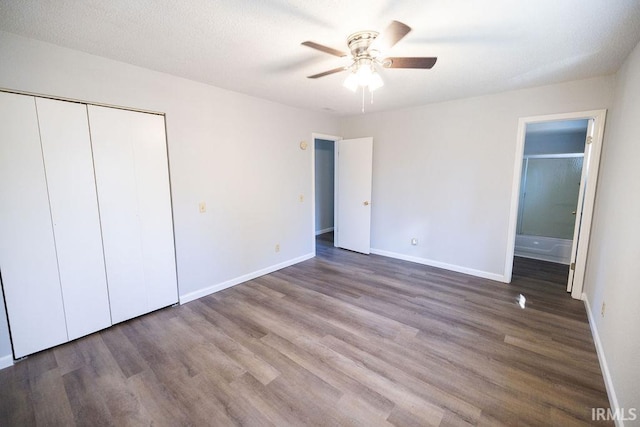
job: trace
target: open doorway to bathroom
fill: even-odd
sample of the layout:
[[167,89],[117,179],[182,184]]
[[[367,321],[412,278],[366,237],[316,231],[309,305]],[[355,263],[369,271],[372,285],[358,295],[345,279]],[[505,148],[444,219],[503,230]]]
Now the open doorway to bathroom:
[[537,269],[535,263],[546,263],[566,279],[564,289],[575,299],[581,299],[587,260],[588,249],[606,115],[606,109],[581,112],[556,114],[521,118],[519,122],[510,213],[510,223],[507,252],[505,262],[505,279],[511,283],[512,275],[517,275],[519,261],[530,260],[528,270]]
[[534,123],[527,125],[522,165],[515,247],[514,253],[516,257],[522,257],[569,265],[571,261],[571,252],[574,233],[588,124],[588,120],[568,120],[564,121]]

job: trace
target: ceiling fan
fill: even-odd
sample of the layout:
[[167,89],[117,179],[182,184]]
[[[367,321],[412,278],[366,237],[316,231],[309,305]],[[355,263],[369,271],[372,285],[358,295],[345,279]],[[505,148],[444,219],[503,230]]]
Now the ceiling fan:
[[[351,69],[351,72],[345,81],[344,86],[355,92],[358,87],[367,87],[371,92],[384,84],[376,70],[376,66],[387,68],[422,69],[431,69],[437,61],[437,57],[386,57],[382,55],[407,35],[412,30],[409,26],[398,21],[394,21],[381,33],[374,31],[361,31],[351,34],[346,41],[351,54],[352,60],[351,64],[308,76],[311,80]],[[302,45],[339,57],[347,57],[348,54],[340,50],[329,47],[310,41],[304,41]]]

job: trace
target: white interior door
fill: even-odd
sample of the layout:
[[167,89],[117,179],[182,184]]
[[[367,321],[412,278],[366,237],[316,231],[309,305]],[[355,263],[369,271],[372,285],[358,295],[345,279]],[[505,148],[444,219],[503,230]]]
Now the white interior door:
[[[590,119],[588,124],[587,133],[587,140],[585,144],[585,149],[581,179],[577,206],[575,210],[576,214],[573,237],[568,280],[567,285],[567,292],[572,292],[574,287],[575,280],[578,279],[580,283],[580,293],[581,295],[582,283],[586,266],[586,244],[581,244],[581,238],[588,242],[588,230],[582,230],[585,217],[584,212],[586,191],[589,174],[589,167],[593,162],[592,144],[594,133],[594,120]],[[584,257],[583,263],[577,264],[579,255],[582,259],[582,254]],[[576,266],[578,265],[578,268],[576,276]]]
[[18,358],[62,343],[67,341],[67,331],[57,263],[52,223],[38,125],[35,101],[33,97],[0,92],[0,268],[13,344],[14,356]]
[[43,98],[36,98],[41,140],[45,166],[58,262],[69,339],[72,340],[110,326],[111,322],[96,190],[86,105]]
[[164,120],[162,116],[103,107],[88,106],[94,156],[95,171],[103,233],[105,259],[113,323],[117,323],[178,302],[171,207]]
[[337,191],[335,246],[366,254],[370,253],[371,202],[372,182],[372,171],[373,137],[362,138],[337,141],[336,158],[337,165],[336,170],[336,193]]

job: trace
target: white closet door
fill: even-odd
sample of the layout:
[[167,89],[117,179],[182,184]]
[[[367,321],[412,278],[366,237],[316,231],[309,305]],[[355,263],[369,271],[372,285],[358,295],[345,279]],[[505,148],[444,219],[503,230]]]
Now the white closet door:
[[164,120],[162,116],[95,106],[88,107],[101,218],[105,258],[113,324],[178,302],[172,221]]
[[33,97],[4,93],[0,93],[0,269],[10,325],[14,354],[18,358],[66,342],[68,338],[61,290],[43,160],[39,135],[35,101]]
[[96,191],[86,105],[41,98],[36,98],[42,145],[58,261],[69,339],[74,339],[108,327],[111,323]]

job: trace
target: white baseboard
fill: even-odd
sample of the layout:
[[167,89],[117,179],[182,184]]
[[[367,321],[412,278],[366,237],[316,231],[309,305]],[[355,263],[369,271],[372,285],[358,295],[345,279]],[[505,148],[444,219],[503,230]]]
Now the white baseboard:
[[466,274],[487,279],[508,283],[508,281],[504,275],[497,274],[446,263],[438,261],[412,256],[388,251],[372,248],[369,250],[374,254],[421,264]]
[[9,367],[13,365],[13,357],[10,353],[9,355],[1,356],[0,359],[0,369],[3,369]]
[[[589,301],[586,294],[584,292],[581,297],[585,304],[587,314],[590,327],[596,348],[597,353],[601,369],[604,379],[609,401],[612,411],[619,411],[619,403],[614,388],[613,383],[605,356],[603,347],[599,335]],[[616,426],[620,427],[624,427],[624,421],[617,418],[615,420]]]
[[233,279],[214,285],[183,295],[178,296],[180,304],[183,304],[211,294],[250,280],[273,272],[312,258],[316,255],[313,252],[300,257],[289,260],[283,262]]
[[315,234],[316,236],[319,235],[330,232],[334,231],[334,227],[331,227],[320,230],[316,230]]

